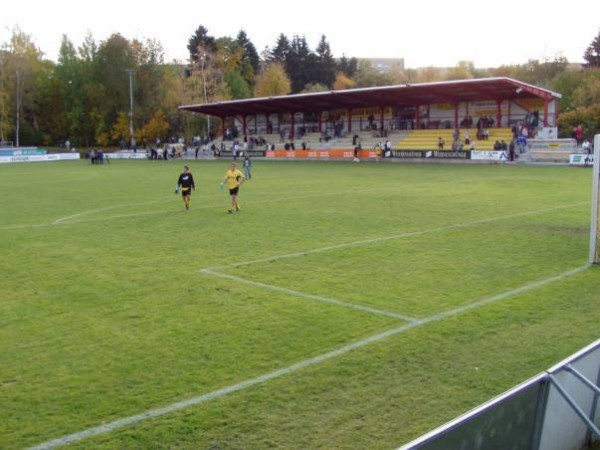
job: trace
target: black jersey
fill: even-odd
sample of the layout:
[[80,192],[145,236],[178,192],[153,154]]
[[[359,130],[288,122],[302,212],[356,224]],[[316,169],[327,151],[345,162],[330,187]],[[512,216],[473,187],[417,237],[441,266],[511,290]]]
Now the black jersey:
[[178,181],[178,186],[181,186],[183,191],[187,191],[190,187],[194,189],[195,189],[195,186],[193,177],[191,173],[187,173],[183,172],[185,173],[180,174]]

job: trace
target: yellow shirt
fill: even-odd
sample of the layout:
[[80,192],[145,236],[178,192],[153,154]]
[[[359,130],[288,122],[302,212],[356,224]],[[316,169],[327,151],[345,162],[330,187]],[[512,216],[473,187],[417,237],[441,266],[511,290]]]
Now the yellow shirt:
[[233,171],[229,169],[226,173],[226,181],[229,189],[232,189],[238,186],[244,177],[243,173],[238,169],[237,169]]

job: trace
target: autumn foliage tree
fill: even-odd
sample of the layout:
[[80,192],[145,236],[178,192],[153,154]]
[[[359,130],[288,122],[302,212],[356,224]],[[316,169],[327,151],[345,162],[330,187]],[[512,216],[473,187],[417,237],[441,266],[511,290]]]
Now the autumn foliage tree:
[[254,93],[256,97],[264,97],[286,95],[291,92],[291,83],[282,64],[278,63],[269,63],[258,77]]

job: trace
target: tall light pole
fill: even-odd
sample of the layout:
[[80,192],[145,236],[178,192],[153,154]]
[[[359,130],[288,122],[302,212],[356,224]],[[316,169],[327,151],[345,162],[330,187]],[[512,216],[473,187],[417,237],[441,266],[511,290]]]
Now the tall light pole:
[[[205,53],[200,57],[201,59],[201,71],[203,82],[203,88],[205,104],[208,103],[207,97],[206,80],[204,69],[204,67],[206,59],[206,53]],[[207,134],[210,141],[210,115],[207,115]]]
[[133,69],[126,69],[129,76],[129,95],[130,99],[129,118],[130,138],[131,148],[134,149],[135,145],[133,126],[133,96],[132,79]]
[[22,99],[22,91],[21,86],[20,73],[18,69],[16,71],[16,140],[16,147],[20,147],[20,137],[19,139],[20,131],[20,115]]

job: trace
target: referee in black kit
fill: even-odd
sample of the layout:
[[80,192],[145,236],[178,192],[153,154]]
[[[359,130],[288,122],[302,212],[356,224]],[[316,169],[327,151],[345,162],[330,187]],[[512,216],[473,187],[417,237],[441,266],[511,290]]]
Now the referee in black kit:
[[195,187],[193,176],[189,171],[189,167],[185,164],[184,171],[179,176],[175,190],[175,194],[177,194],[180,188],[185,207],[185,209],[189,210],[191,199],[191,194]]

